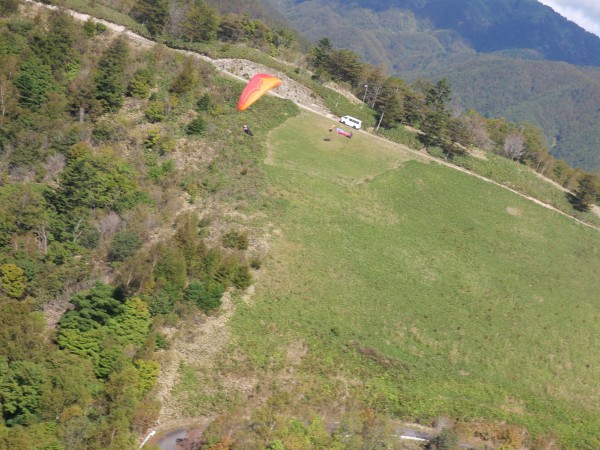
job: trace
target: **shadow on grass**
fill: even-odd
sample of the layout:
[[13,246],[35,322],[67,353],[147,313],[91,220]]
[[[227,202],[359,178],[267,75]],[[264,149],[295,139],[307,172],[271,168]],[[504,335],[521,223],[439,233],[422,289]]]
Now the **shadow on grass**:
[[569,202],[573,207],[576,210],[581,212],[585,212],[589,210],[589,205],[581,199],[571,193],[565,193],[566,197]]

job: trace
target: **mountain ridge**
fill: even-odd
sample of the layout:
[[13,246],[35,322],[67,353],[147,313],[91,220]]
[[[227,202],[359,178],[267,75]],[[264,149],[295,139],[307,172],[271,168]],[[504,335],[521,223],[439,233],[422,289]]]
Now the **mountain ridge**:
[[[481,0],[476,1],[424,0],[406,0],[372,1],[360,0],[353,4],[358,7],[387,15],[395,13],[399,10],[412,13],[417,18],[424,22],[430,30],[452,30],[470,44],[475,51],[482,53],[489,53],[502,50],[523,49],[532,49],[538,51],[547,59],[567,62],[578,65],[600,66],[600,38],[559,14],[549,7],[534,0],[499,0],[492,2]],[[295,5],[320,3],[310,0],[299,0]],[[556,35],[560,35],[561,39],[556,39]]]

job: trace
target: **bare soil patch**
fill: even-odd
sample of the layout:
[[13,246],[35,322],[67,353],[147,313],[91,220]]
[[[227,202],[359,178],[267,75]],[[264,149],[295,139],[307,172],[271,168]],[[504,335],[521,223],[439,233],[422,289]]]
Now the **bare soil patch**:
[[507,207],[506,210],[507,213],[513,216],[520,217],[522,216],[522,211],[520,208],[514,207]]
[[347,98],[351,103],[356,104],[360,104],[361,100],[356,97],[353,93],[341,87],[335,83],[331,82],[326,82],[328,83],[324,83],[324,86],[328,88],[337,92]]
[[487,160],[487,157],[485,152],[479,149],[475,148],[470,148],[466,151],[468,151],[469,155],[482,160]]

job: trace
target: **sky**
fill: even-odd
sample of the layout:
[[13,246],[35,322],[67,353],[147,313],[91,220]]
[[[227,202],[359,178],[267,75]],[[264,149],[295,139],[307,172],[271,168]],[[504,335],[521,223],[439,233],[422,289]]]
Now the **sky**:
[[576,23],[580,26],[588,31],[600,36],[600,0],[537,0],[541,3],[551,7],[557,12],[568,19]]

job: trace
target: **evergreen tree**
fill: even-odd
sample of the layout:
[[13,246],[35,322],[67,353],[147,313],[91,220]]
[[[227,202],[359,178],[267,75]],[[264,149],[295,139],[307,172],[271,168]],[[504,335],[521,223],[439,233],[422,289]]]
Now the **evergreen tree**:
[[127,88],[127,95],[130,96],[144,99],[149,96],[152,83],[152,76],[149,70],[143,69],[145,70],[138,70],[134,75]]
[[41,107],[46,101],[50,92],[55,91],[59,89],[53,77],[51,67],[45,64],[36,56],[32,56],[24,61],[19,68],[19,70],[14,79],[13,83],[18,89],[20,94],[19,103],[24,107],[34,111],[39,111]]
[[191,135],[201,135],[205,133],[206,129],[206,123],[201,117],[197,117],[191,121],[186,128],[186,134]]
[[[84,154],[69,160],[66,168],[60,175],[60,185],[56,190],[47,192],[47,199],[54,207],[58,213],[72,215],[73,211],[82,209],[105,208],[109,207],[116,210],[124,210],[134,205],[135,185],[129,167],[117,161],[111,161],[107,158],[95,158],[85,152]],[[84,144],[75,146],[81,148]]]
[[425,119],[425,116],[428,108],[426,105],[426,99],[427,93],[435,87],[430,81],[422,79],[418,79],[403,93],[403,103],[405,111],[404,116],[405,121],[415,127],[420,128]]
[[132,17],[137,21],[145,25],[152,36],[160,35],[163,31],[169,15],[168,12],[169,4],[168,0],[137,0],[131,11]]
[[181,95],[182,94],[190,90],[198,83],[199,79],[195,65],[193,59],[189,58],[185,60],[182,70],[174,80],[169,88],[169,92]]
[[200,0],[196,0],[187,12],[182,27],[183,39],[186,41],[209,42],[216,39],[219,31],[220,22],[220,18],[217,10]]
[[574,202],[576,208],[583,211],[588,210],[590,206],[600,197],[600,178],[592,174],[584,174],[579,181],[578,189],[575,191]]
[[153,100],[148,103],[146,108],[144,114],[147,120],[152,123],[157,123],[162,121],[166,119],[167,115],[167,105],[164,101]]
[[329,60],[333,47],[329,39],[325,37],[318,42],[317,46],[313,48],[311,52],[312,54],[311,61],[313,66],[318,69],[326,70],[329,66]]
[[125,71],[129,51],[128,46],[124,38],[118,38],[107,50],[99,61],[94,79],[96,91],[96,97],[103,112],[114,112],[120,108],[124,99],[126,86]]
[[200,281],[192,281],[186,289],[185,294],[185,298],[186,300],[195,304],[204,312],[208,312],[219,307],[221,304],[221,300],[224,290],[222,285],[218,283],[209,283],[205,284]]
[[209,94],[205,92],[199,99],[196,104],[196,110],[200,112],[207,112],[211,110],[213,106],[211,98]]
[[123,303],[116,289],[108,285],[98,282],[92,289],[75,294],[71,300],[74,309],[66,313],[61,320],[59,324],[62,329],[77,329],[82,331],[86,331],[96,329],[107,323],[110,318],[122,313],[123,309]]
[[393,126],[396,123],[402,123],[405,114],[403,97],[404,93],[407,89],[406,85],[403,80],[396,77],[389,77],[384,83],[380,93],[374,103],[374,107],[379,113],[383,113],[383,117],[381,119],[381,124],[384,128]]
[[143,242],[141,238],[137,234],[127,230],[118,232],[113,238],[108,254],[108,259],[111,261],[122,261],[126,258],[132,255],[142,246]]
[[94,111],[98,113],[102,113],[99,101],[96,98],[96,89],[94,80],[88,74],[79,76],[72,81],[69,85],[70,101],[69,107],[72,114],[78,117],[80,123],[83,123],[88,112],[93,113]]
[[445,144],[445,149],[448,154],[457,154],[464,153],[465,149],[470,145],[470,137],[464,122],[461,118],[453,118],[448,119],[447,130],[447,140]]
[[160,245],[157,249],[158,251],[158,260],[154,268],[154,277],[159,285],[170,285],[174,291],[181,292],[185,286],[187,279],[187,269],[185,257],[181,248],[177,246],[167,246]]
[[78,27],[70,16],[65,11],[54,11],[50,14],[48,22],[49,28],[47,32],[39,32],[34,35],[31,46],[33,50],[43,63],[51,67],[53,72],[61,74],[76,71],[78,64],[78,56],[74,48],[75,44],[83,39]]
[[450,87],[446,79],[440,79],[436,85],[432,87],[426,92],[425,103],[425,116],[420,129],[424,133],[418,137],[428,150],[432,146],[442,146],[447,155],[451,154],[454,147],[451,142],[447,143],[449,139],[448,132],[448,124],[450,117],[450,113],[445,105],[451,100],[451,94]]
[[131,344],[135,344],[139,345],[143,344],[145,340],[151,325],[150,316],[147,304],[137,297],[126,300],[123,306],[122,313],[109,319],[107,324],[108,330],[112,332],[120,343],[124,345]]
[[428,90],[425,101],[426,105],[435,111],[448,117],[450,116],[449,112],[446,107],[447,103],[451,100],[451,91],[450,86],[445,78],[441,78],[435,86]]
[[342,49],[340,50],[335,50],[330,53],[327,68],[327,70],[336,80],[349,82],[354,87],[360,78],[363,68],[363,64],[357,54],[350,50],[346,49]]
[[181,216],[180,222],[174,236],[174,240],[183,253],[186,263],[188,276],[192,276],[197,275],[202,269],[201,265],[203,257],[207,254],[207,248],[199,233],[199,222],[196,215],[185,214]]

